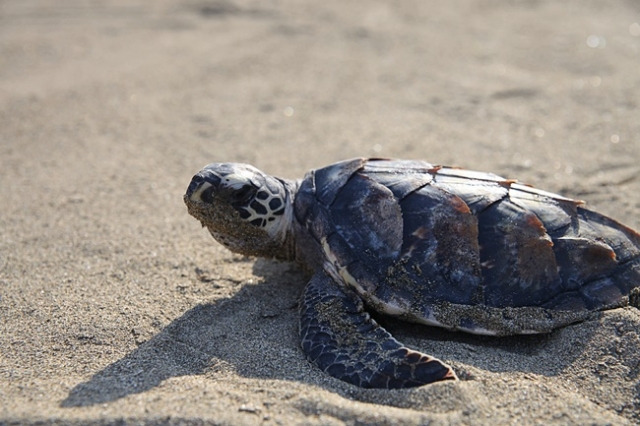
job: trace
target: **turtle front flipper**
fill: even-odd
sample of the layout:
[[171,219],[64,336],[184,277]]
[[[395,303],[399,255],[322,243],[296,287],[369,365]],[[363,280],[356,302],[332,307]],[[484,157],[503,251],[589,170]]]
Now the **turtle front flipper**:
[[341,380],[366,388],[400,388],[413,387],[443,380],[456,380],[457,378],[451,367],[437,359],[405,347],[374,321],[364,309],[363,302],[351,290],[336,282],[324,272],[319,272],[311,280],[305,290],[301,304],[300,330],[302,347],[308,359],[317,365],[320,369]]

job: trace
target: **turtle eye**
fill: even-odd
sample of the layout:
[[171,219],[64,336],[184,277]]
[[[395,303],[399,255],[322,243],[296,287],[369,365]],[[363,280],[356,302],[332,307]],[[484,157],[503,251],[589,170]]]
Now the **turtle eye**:
[[213,203],[213,197],[214,187],[210,186],[201,193],[200,197],[202,201],[209,204]]
[[244,186],[233,192],[232,196],[233,200],[233,204],[248,204],[254,197],[257,191],[257,189],[252,185],[244,185]]

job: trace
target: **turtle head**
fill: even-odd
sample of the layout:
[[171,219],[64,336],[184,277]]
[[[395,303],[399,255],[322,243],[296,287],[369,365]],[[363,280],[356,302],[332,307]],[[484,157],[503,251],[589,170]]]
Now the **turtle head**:
[[232,251],[247,255],[290,259],[293,255],[291,231],[292,225],[292,197],[294,183],[270,176],[250,165],[234,163],[214,163],[208,165],[193,177],[184,197],[189,213],[205,225],[216,240]]

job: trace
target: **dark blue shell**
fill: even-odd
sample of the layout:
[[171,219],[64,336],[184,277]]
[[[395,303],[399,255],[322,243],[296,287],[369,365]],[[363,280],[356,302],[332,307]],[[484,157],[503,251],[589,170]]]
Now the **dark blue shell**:
[[[423,162],[355,159],[310,172],[302,182],[295,200],[295,217],[322,249],[321,254],[367,300],[402,307],[430,316],[428,306],[452,304],[494,308],[531,307],[567,311],[584,311],[608,308],[621,305],[634,287],[640,286],[640,235],[616,221],[583,208],[580,202],[535,189],[495,175],[436,166]],[[301,261],[313,264],[317,261],[308,258]]]

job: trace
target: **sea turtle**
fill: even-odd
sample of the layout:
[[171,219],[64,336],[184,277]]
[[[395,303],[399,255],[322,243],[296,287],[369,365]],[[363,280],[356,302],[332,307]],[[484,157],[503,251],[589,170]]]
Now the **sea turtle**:
[[371,318],[367,311],[395,316],[404,320],[485,335],[504,335],[542,333],[585,319],[594,311],[624,306],[640,289],[640,235],[622,224],[582,207],[582,202],[540,190],[492,174],[434,165],[425,162],[358,158],[310,171],[298,182],[270,176],[249,165],[233,163],[211,163],[193,177],[184,197],[189,213],[206,226],[214,238],[229,249],[237,253],[296,261],[313,274],[300,302],[300,329],[302,348],[311,362],[338,379],[363,387],[398,388],[417,386],[442,380],[457,380],[454,369],[438,359],[403,346]]

